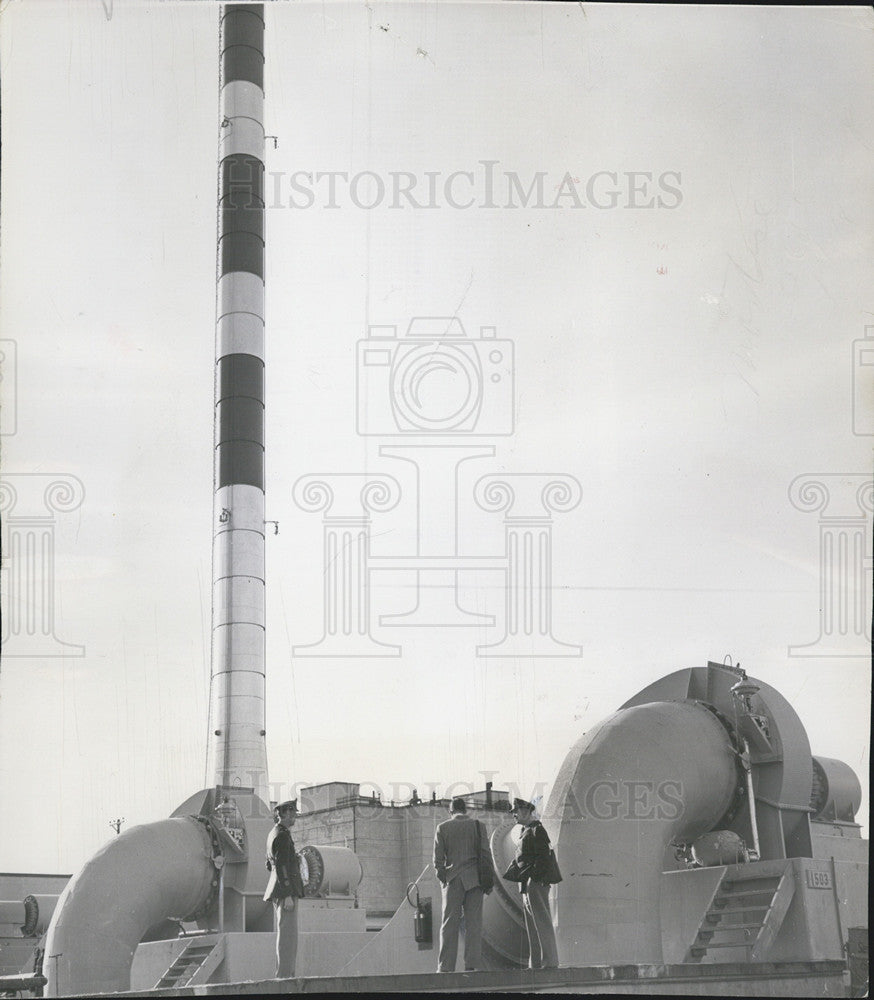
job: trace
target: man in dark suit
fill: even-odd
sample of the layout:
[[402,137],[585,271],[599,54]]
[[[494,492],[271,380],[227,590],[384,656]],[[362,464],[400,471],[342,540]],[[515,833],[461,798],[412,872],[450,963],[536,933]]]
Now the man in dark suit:
[[304,890],[299,861],[290,831],[295,822],[297,814],[297,799],[278,804],[274,809],[275,825],[268,835],[266,849],[267,857],[266,866],[270,874],[264,900],[273,902],[276,933],[277,978],[290,978],[294,977],[298,940],[298,905],[296,901],[304,896]]
[[443,887],[438,972],[454,972],[456,966],[459,926],[463,911],[465,923],[465,970],[472,971],[481,965],[483,889],[480,884],[477,859],[478,845],[485,858],[490,859],[490,850],[484,825],[467,816],[465,799],[459,797],[451,799],[450,819],[438,825],[435,835],[433,862],[437,877]]

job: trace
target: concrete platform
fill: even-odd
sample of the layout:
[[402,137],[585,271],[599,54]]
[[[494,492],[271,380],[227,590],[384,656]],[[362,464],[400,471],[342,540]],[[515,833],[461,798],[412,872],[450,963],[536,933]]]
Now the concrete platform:
[[215,984],[150,991],[146,994],[132,992],[100,995],[124,997],[263,995],[286,995],[300,993],[365,993],[504,992],[534,993],[688,995],[751,997],[849,997],[848,976],[841,961],[778,963],[735,963],[720,965],[632,965],[509,971],[440,974],[436,973],[345,977],[332,976]]

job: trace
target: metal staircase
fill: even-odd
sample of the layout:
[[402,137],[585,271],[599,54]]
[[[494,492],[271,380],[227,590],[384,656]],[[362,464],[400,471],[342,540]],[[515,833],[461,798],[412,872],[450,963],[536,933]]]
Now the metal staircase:
[[206,983],[224,957],[224,939],[220,937],[215,940],[206,942],[194,940],[187,945],[156,984],[154,988],[180,987]]
[[691,963],[701,962],[708,953],[716,949],[744,949],[746,961],[753,962],[763,960],[777,935],[794,896],[795,882],[789,871],[780,874],[768,875],[745,874],[722,879],[706,912],[686,960]]

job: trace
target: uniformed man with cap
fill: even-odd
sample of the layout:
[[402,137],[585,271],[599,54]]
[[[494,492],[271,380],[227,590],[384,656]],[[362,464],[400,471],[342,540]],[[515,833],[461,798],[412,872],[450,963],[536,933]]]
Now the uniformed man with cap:
[[557,968],[559,963],[555,934],[548,901],[550,886],[548,880],[551,849],[549,836],[540,821],[534,818],[535,807],[533,803],[515,797],[510,811],[522,829],[516,852],[515,863],[520,878],[520,890],[523,895],[523,918],[529,942],[530,968]]
[[273,809],[275,824],[267,838],[266,852],[267,856],[266,866],[271,875],[263,899],[273,902],[276,934],[277,978],[294,978],[298,939],[298,905],[296,900],[303,897],[304,889],[299,860],[290,831],[297,817],[297,799],[281,802]]

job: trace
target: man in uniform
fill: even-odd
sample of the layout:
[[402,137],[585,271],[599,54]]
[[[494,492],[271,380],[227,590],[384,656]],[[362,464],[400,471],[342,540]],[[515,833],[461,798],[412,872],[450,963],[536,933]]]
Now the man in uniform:
[[534,818],[535,804],[515,797],[510,812],[522,829],[519,838],[515,860],[517,868],[522,877],[520,883],[523,905],[523,916],[529,944],[529,964],[531,968],[557,968],[559,964],[556,940],[549,904],[549,867],[551,850],[549,836],[540,821]]
[[487,859],[491,857],[485,826],[467,816],[465,799],[457,797],[452,799],[450,807],[450,819],[438,825],[435,835],[433,862],[438,879],[442,886],[442,916],[438,968],[438,972],[455,972],[459,927],[463,911],[465,923],[465,971],[472,971],[481,965],[483,890],[480,884],[477,858],[478,848]]
[[266,849],[267,857],[266,866],[271,875],[263,899],[273,902],[276,934],[277,978],[294,978],[298,939],[298,905],[296,900],[303,897],[304,891],[298,858],[290,831],[295,822],[297,814],[297,799],[280,803],[274,809],[275,825],[268,835]]

